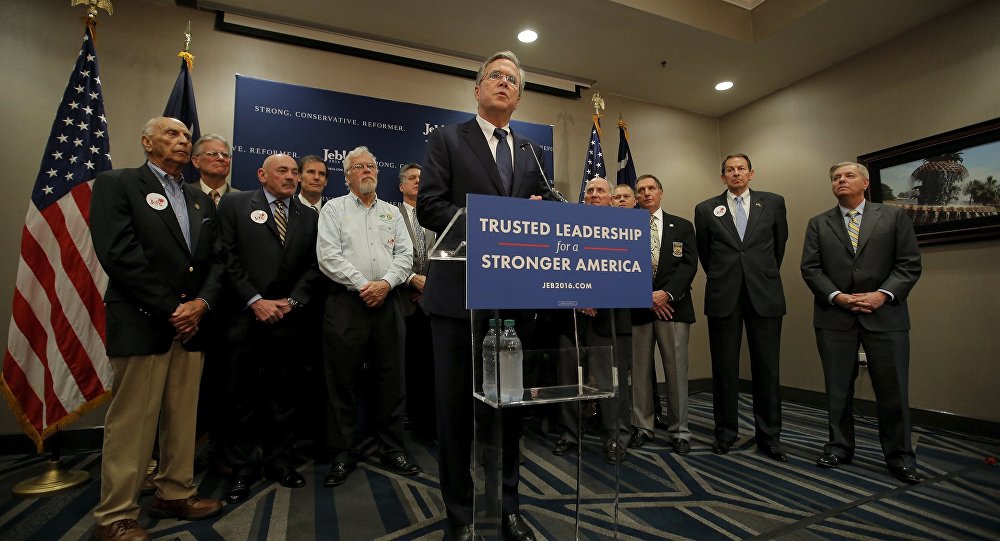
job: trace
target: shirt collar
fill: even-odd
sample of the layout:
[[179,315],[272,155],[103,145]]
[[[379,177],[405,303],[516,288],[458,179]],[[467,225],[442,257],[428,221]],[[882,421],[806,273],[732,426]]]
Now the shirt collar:
[[179,184],[183,182],[183,174],[179,175],[178,177],[174,177],[168,174],[156,165],[150,161],[147,161],[147,164],[156,177],[161,183],[161,184],[165,184],[169,180]]
[[[728,189],[726,193],[728,201],[734,204],[736,203],[736,196],[730,191]],[[741,196],[744,202],[749,202],[750,191],[749,189],[744,192]]]
[[[263,189],[264,194],[269,205],[273,204],[275,200],[278,200],[279,198],[274,196],[269,192],[265,189]],[[280,198],[284,204],[287,209],[289,207],[289,203],[288,198]]]
[[[866,203],[866,200],[863,199],[861,203],[853,210],[857,210],[859,215],[863,215]],[[853,209],[846,208],[838,203],[838,207],[840,211],[841,216],[846,216],[848,212]]]
[[[497,127],[492,124],[477,114],[476,119],[484,135],[487,140],[491,139],[494,135],[494,131]],[[506,130],[509,137],[511,134],[509,123],[506,125],[499,128]]]

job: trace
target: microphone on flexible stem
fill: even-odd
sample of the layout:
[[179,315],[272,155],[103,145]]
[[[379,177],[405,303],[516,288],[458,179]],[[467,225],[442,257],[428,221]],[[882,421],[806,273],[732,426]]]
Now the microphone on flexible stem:
[[519,145],[522,150],[530,149],[530,153],[534,158],[548,190],[551,195],[561,202],[569,202],[559,191],[554,188],[554,186],[545,174],[544,168],[541,166],[539,158],[529,143],[526,142]]

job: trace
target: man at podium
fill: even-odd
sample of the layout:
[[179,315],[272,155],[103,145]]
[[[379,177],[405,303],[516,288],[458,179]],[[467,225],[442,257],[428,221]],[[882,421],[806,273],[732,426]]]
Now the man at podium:
[[[531,153],[539,157],[541,149],[537,144],[511,131],[509,123],[524,90],[524,73],[514,52],[504,51],[491,55],[478,70],[474,94],[478,103],[477,116],[464,123],[440,127],[430,133],[417,202],[417,216],[422,225],[440,235],[458,210],[466,205],[467,193],[538,199],[548,191],[542,172]],[[464,263],[432,260],[428,272],[421,305],[430,317],[434,355],[438,441],[441,489],[447,512],[450,539],[464,540],[473,539],[473,480],[469,469],[473,437],[472,352],[470,337],[470,313],[465,307],[466,280]],[[503,418],[503,489],[502,508],[504,537],[519,541],[534,541],[535,535],[519,514],[518,493],[518,442],[520,435],[520,420],[516,410],[505,410]]]

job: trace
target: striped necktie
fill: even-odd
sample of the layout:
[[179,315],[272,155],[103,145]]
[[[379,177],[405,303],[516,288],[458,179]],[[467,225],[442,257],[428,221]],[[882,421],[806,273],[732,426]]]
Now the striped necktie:
[[848,211],[847,215],[850,219],[848,226],[848,233],[853,251],[856,253],[858,249],[859,242],[860,226],[859,213],[856,209]]
[[275,209],[274,217],[281,243],[284,244],[287,230],[287,220],[285,212],[285,205],[283,201],[277,198],[274,202]]

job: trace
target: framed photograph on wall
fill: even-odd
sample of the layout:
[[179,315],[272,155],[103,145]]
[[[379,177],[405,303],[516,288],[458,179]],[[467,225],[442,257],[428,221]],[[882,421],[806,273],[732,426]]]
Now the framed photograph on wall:
[[870,177],[869,198],[874,201],[903,207],[912,220],[920,244],[955,242],[1000,237],[1000,118],[992,120],[860,156],[857,161],[869,169]]

